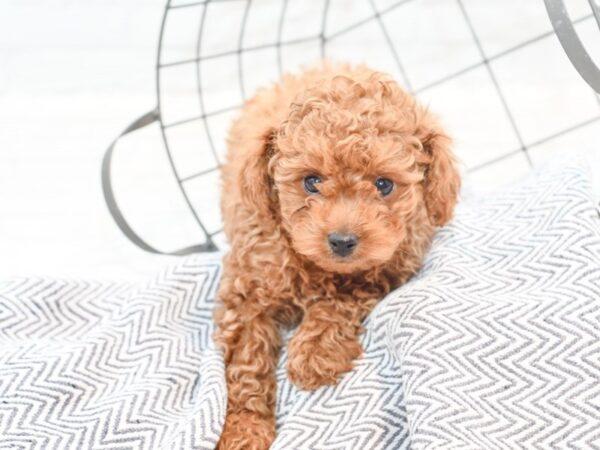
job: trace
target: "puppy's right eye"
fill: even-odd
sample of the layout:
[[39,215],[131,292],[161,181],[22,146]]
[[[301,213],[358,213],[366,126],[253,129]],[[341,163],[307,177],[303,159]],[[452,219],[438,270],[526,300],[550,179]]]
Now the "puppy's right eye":
[[319,192],[319,191],[316,185],[321,182],[321,178],[315,175],[310,175],[306,177],[305,177],[303,182],[305,191],[310,194],[315,194]]
[[377,189],[381,194],[381,195],[385,197],[391,193],[394,187],[394,183],[390,180],[386,178],[381,178],[381,177],[376,179],[375,183],[374,183]]

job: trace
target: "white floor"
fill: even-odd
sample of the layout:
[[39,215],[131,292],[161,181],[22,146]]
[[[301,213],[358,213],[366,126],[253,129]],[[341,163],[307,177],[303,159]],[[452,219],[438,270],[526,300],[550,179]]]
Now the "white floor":
[[[100,162],[106,146],[130,121],[156,105],[154,71],[158,34],[164,0],[1,0],[0,5],[0,277],[34,274],[48,276],[137,279],[159,270],[170,258],[147,254],[133,246],[118,230],[106,210],[100,184]],[[600,102],[573,70],[553,35],[491,63],[532,160],[537,164],[556,152],[585,149],[597,156],[590,161],[600,166]],[[131,136],[126,143],[128,151],[117,156],[115,172],[120,198],[135,228],[148,240],[166,249],[192,243],[198,233],[177,192],[156,128]],[[446,75],[477,63],[481,58],[453,0],[416,0],[382,17],[392,40],[404,50],[400,54],[413,87],[418,90]],[[457,140],[457,152],[467,169],[520,147],[484,66],[450,81],[421,91],[419,97],[440,113]],[[551,29],[541,2],[463,0],[488,58]],[[331,42],[329,46],[334,55],[395,70],[389,55],[379,54],[369,36],[380,31],[368,25]],[[525,155],[520,152],[470,176],[476,185],[491,186],[515,179],[527,171]],[[337,22],[326,26],[340,28],[372,13],[363,1],[331,0]],[[207,95],[225,106],[236,80],[232,67],[214,67],[216,86],[205,86]],[[186,89],[176,77],[172,94],[165,88],[177,114],[190,98],[196,103],[195,88]],[[579,30],[600,56],[600,37],[591,18],[578,24]],[[173,42],[174,60],[181,56],[190,40],[183,27],[177,27]],[[206,197],[214,196],[216,185],[194,187],[199,209],[207,208]],[[291,11],[300,31],[305,31],[299,18],[311,18],[309,2],[289,2],[305,10]],[[223,22],[237,14],[244,2],[223,2]],[[223,32],[223,39],[237,39],[226,23],[212,21],[213,33]],[[194,33],[197,22],[192,8],[179,9]],[[257,52],[246,64],[260,77],[263,65]],[[574,17],[584,17],[586,1],[571,1]],[[176,162],[191,172],[198,154],[192,151],[189,165],[183,156]],[[253,4],[272,9],[277,0],[257,0]],[[173,142],[186,139],[186,132],[173,131]],[[571,127],[576,129],[546,142],[546,138]],[[395,2],[376,0],[374,4],[381,10]],[[259,23],[255,30],[270,30]]]

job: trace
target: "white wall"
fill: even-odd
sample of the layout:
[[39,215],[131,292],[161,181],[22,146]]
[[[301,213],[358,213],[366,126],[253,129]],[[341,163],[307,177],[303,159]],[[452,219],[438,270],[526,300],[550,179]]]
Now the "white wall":
[[105,147],[130,120],[154,106],[154,69],[156,44],[163,6],[163,0],[3,0],[0,4],[0,277],[27,274],[113,278],[129,278],[152,272],[164,264],[163,258],[151,256],[132,246],[115,226],[105,207],[100,184],[100,162]]
[[[106,146],[132,120],[155,106],[154,65],[157,40],[164,0],[0,0],[0,277],[31,274],[52,276],[133,279],[155,272],[170,259],[139,251],[118,230],[105,208],[100,182],[100,162]],[[600,151],[600,101],[576,74],[553,35],[493,60],[491,64],[535,163],[545,160],[550,154],[579,148]],[[119,153],[115,170],[120,199],[141,236],[166,248],[193,243],[195,227],[181,203],[157,132],[151,130],[129,138],[126,152]],[[481,58],[455,0],[414,0],[386,15],[383,19],[416,87],[478,63]],[[441,114],[457,143],[457,152],[468,169],[519,147],[486,68],[478,67],[447,83],[422,91],[419,96]],[[493,56],[551,29],[541,2],[462,0],[488,56]],[[374,20],[365,26],[334,40],[329,47],[339,56],[395,68]],[[483,185],[507,182],[529,170],[522,151],[472,175],[473,182]],[[238,17],[244,2],[211,3],[213,36],[237,45],[237,29],[224,25]],[[333,31],[373,13],[367,1],[332,0],[328,27]],[[322,23],[304,0],[291,2],[288,31],[306,32],[305,22]],[[278,19],[277,0],[255,0],[250,24],[258,17],[256,29],[268,34],[274,30],[260,22]],[[237,88],[237,71],[232,67],[213,71],[218,84],[209,92],[227,107],[227,81]],[[591,17],[577,27],[600,56],[600,39],[595,39],[595,23]],[[198,101],[176,81],[176,93],[171,98],[175,106]],[[189,40],[193,50],[194,41],[175,23],[175,51]],[[576,18],[586,14],[587,0],[569,2]],[[195,27],[194,10],[185,8],[178,11]],[[261,77],[265,64],[256,59],[252,72]],[[376,0],[377,8],[384,9],[398,0]],[[553,140],[544,139],[576,125],[576,129]],[[259,59],[261,52],[244,55]],[[195,140],[190,154],[196,158]]]

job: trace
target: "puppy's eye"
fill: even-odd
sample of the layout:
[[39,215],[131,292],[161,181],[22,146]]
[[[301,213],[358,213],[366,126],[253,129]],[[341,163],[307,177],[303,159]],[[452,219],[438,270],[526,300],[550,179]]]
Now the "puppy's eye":
[[377,178],[374,183],[377,189],[381,194],[382,196],[386,196],[389,195],[392,191],[394,187],[394,183],[390,180],[386,178]]
[[319,191],[316,185],[321,182],[321,180],[319,176],[314,175],[310,175],[304,178],[304,188],[307,193],[314,194],[318,193]]

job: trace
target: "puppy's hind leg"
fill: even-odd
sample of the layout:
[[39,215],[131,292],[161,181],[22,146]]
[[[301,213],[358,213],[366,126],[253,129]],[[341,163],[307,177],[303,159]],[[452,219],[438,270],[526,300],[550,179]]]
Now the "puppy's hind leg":
[[220,310],[216,316],[218,327],[215,337],[216,342],[221,345],[225,353],[226,371],[226,379],[228,391],[228,408],[224,427],[217,450],[264,450],[269,448],[275,436],[275,412],[276,380],[275,371],[280,344],[280,338],[277,325],[266,313],[243,306],[249,302],[245,300],[235,308]]

